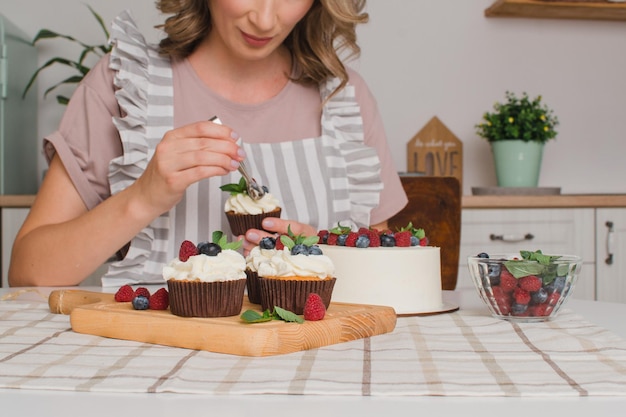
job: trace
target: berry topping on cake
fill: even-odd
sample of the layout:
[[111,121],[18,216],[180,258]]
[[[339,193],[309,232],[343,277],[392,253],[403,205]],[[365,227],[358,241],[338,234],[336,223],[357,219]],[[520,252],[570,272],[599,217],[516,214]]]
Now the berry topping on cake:
[[423,229],[414,227],[411,222],[405,227],[401,228],[396,231],[386,230],[380,231],[363,227],[354,232],[350,227],[340,225],[329,230],[320,230],[317,234],[319,239],[319,243],[334,246],[341,246],[363,248],[390,247],[428,246],[429,240]]
[[194,256],[199,254],[198,249],[194,243],[188,240],[184,240],[186,241],[183,241],[180,247],[179,254],[179,259],[180,261],[185,262],[190,258],[188,257]]
[[227,235],[220,231],[215,231],[212,235],[212,242],[206,241],[200,242],[197,246],[192,242],[188,240],[184,240],[181,245],[179,251],[179,260],[185,262],[192,256],[200,255],[200,254],[208,256],[216,256],[224,250],[229,249],[235,250],[241,247],[242,243],[241,241],[228,242]]
[[292,231],[289,225],[288,228],[288,233],[278,236],[278,238],[270,237],[263,237],[259,243],[259,247],[262,249],[271,249],[282,250],[286,248],[290,250],[291,255],[322,255],[322,250],[317,244],[319,241],[319,234],[315,236],[306,236],[302,234],[295,235]]
[[321,297],[316,293],[310,293],[307,297],[304,308],[303,313],[304,319],[308,321],[316,321],[321,320],[325,317],[326,309]]
[[131,286],[126,284],[120,287],[115,294],[114,299],[118,302],[131,302],[135,295],[135,291],[133,290]]

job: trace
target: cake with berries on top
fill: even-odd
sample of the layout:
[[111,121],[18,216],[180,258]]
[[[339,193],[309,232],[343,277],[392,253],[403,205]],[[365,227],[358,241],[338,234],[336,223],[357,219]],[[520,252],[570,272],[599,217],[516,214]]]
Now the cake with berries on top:
[[252,250],[247,258],[248,266],[253,265],[258,275],[261,305],[263,310],[272,309],[277,306],[297,314],[303,314],[308,294],[315,293],[320,296],[326,308],[330,305],[333,290],[336,280],[334,266],[330,258],[324,255],[321,249],[317,244],[319,238],[315,236],[294,235],[289,227],[287,235],[282,235],[276,238],[269,238],[263,243],[264,248],[259,247],[258,251]]
[[365,228],[354,230],[349,227],[339,226],[329,230],[318,231],[319,243],[323,251],[332,261],[335,267],[336,274],[340,279],[335,286],[332,298],[338,302],[392,306],[399,315],[425,314],[441,311],[443,307],[441,279],[441,271],[440,248],[431,246],[424,230],[410,224],[396,231],[387,230],[381,231]]
[[263,189],[265,193],[259,200],[255,200],[248,194],[245,180],[242,176],[238,184],[227,184],[220,187],[220,190],[231,193],[225,203],[224,209],[233,235],[237,236],[245,234],[247,230],[252,228],[262,230],[262,220],[266,217],[280,217],[282,210],[277,200],[264,185]]
[[237,315],[241,313],[246,282],[246,259],[236,250],[241,246],[241,242],[228,242],[226,236],[221,231],[213,232],[212,242],[201,242],[197,244],[187,240],[182,242],[179,252],[179,256],[163,267],[163,278],[168,284],[170,309],[173,315],[187,317],[223,317]]

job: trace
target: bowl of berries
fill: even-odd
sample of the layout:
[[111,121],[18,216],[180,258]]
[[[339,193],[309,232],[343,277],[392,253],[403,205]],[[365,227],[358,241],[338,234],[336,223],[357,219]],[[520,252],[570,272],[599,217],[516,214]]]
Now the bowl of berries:
[[481,299],[485,302],[492,316],[514,322],[535,322],[551,320],[556,316],[573,291],[582,266],[582,258],[574,255],[548,255],[541,252],[520,251],[519,254],[491,254],[483,253],[467,258],[471,277]]

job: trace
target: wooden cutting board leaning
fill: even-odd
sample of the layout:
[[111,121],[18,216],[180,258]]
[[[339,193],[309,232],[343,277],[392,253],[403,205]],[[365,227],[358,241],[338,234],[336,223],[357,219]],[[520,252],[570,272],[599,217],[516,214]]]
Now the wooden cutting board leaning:
[[[269,322],[249,324],[242,321],[239,316],[215,318],[186,318],[173,315],[169,310],[134,310],[130,302],[115,302],[113,294],[78,290],[54,290],[49,297],[50,312],[58,314],[69,314],[72,330],[78,333],[95,335],[104,337],[243,356],[268,356],[290,353],[359,339],[391,332],[396,326],[396,313],[392,307],[341,303],[331,303],[323,320],[317,321],[307,321],[302,324],[274,320]],[[242,310],[254,309],[260,311],[260,307],[249,302],[246,296]]]

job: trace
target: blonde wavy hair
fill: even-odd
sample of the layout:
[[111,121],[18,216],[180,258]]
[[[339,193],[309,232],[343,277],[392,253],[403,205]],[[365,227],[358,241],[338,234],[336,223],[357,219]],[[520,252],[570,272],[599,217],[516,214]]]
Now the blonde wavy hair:
[[[327,99],[333,96],[347,84],[348,74],[343,61],[351,58],[358,57],[361,51],[357,43],[356,24],[367,23],[369,16],[364,11],[366,0],[314,0],[312,7],[304,17],[294,28],[291,34],[285,39],[284,44],[292,54],[297,70],[293,81],[304,84],[319,84],[332,77],[340,79],[340,84]],[[162,13],[171,15],[162,25],[156,26],[165,32],[166,37],[160,41],[159,47],[162,54],[177,58],[188,57],[211,30],[211,17],[207,0],[157,0],[156,5]]]

